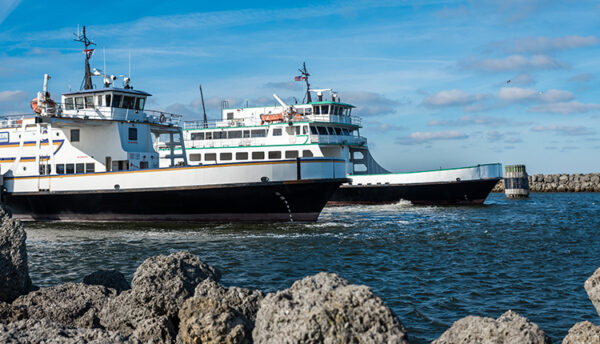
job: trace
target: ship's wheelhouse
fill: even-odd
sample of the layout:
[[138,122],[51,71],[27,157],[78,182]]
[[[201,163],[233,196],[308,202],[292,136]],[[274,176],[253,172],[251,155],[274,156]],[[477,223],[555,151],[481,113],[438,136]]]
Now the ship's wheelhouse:
[[147,97],[151,95],[145,92],[131,89],[112,88],[84,90],[76,92],[64,94],[62,97],[63,109],[63,115],[68,116],[76,115],[79,116],[83,115],[89,118],[99,117],[103,119],[128,120],[142,120]]

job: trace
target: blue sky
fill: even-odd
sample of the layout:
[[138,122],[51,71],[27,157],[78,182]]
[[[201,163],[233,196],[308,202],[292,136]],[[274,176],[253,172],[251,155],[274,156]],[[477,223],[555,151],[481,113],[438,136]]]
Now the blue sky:
[[526,163],[529,173],[600,172],[600,8],[599,1],[514,1],[323,1],[318,3],[270,1],[254,2],[186,2],[108,1],[99,3],[60,1],[51,2],[0,0],[0,115],[27,112],[28,102],[41,87],[43,73],[51,74],[51,92],[57,95],[80,86],[84,69],[80,45],[72,40],[78,25],[87,25],[89,35],[97,44],[92,66],[103,69],[103,47],[109,74],[127,74],[129,53],[132,60],[132,84],[155,95],[147,107],[183,113],[190,120],[201,116],[198,86],[202,82],[210,116],[219,117],[220,101],[226,98],[231,105],[248,103],[252,105],[272,104],[274,91],[284,98],[302,97],[302,85],[292,81],[303,60],[307,62],[313,87],[334,88],[344,101],[357,105],[356,114],[363,117],[364,129],[376,159],[387,168],[400,171],[459,166],[491,162]]

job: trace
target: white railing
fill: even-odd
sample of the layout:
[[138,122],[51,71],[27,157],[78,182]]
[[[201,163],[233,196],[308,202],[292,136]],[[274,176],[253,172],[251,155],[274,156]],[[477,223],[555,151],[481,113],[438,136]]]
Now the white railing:
[[333,135],[310,135],[310,143],[337,144],[344,144],[361,145],[365,145],[367,142],[367,138],[360,136],[355,136]]
[[34,116],[33,114],[20,114],[18,115],[11,115],[1,116],[0,119],[0,127],[5,128],[20,127],[22,124],[24,119],[29,117],[30,118]]
[[362,125],[362,121],[360,117],[352,116],[348,116],[328,114],[320,115],[313,114],[306,116],[309,120],[314,121],[321,122],[336,123],[349,124],[361,126]]
[[[250,118],[246,118],[242,119],[238,119],[215,121],[216,120],[207,121],[206,126],[202,120],[186,121],[182,124],[184,129],[195,129],[212,128],[233,127],[256,126],[264,124],[261,120],[257,120]],[[310,121],[332,123],[350,124],[353,125],[362,126],[362,121],[360,117],[353,116],[331,115],[308,115],[302,116],[292,119],[292,122],[303,122]]]

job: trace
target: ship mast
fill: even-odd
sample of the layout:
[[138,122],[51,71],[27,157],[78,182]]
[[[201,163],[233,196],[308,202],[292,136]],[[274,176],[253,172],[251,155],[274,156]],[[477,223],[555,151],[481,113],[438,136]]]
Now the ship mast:
[[80,36],[79,31],[73,34],[77,37],[73,40],[84,43],[85,47],[83,51],[86,57],[85,62],[85,74],[80,89],[88,90],[93,89],[92,78],[92,74],[90,68],[89,61],[94,52],[94,48],[90,48],[89,49],[90,45],[95,45],[95,43],[89,40],[86,35],[86,28],[87,27],[83,26],[83,30]]
[[311,101],[310,89],[309,78],[310,75],[307,70],[305,62],[303,62],[303,64],[302,69],[299,69],[299,71],[302,75],[306,83],[307,90],[306,93],[306,97],[307,103],[310,103]]

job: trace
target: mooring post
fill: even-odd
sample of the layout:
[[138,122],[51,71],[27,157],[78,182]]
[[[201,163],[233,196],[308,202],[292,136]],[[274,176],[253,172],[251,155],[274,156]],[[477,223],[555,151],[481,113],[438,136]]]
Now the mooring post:
[[527,198],[529,195],[529,186],[528,177],[525,165],[506,165],[505,168],[504,184],[505,186],[505,195],[509,198]]

